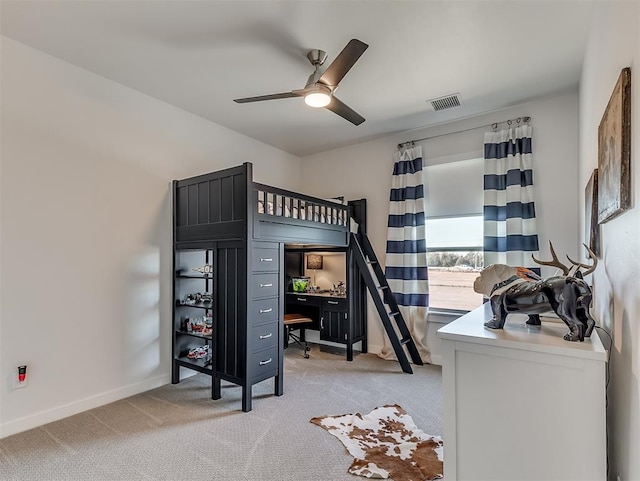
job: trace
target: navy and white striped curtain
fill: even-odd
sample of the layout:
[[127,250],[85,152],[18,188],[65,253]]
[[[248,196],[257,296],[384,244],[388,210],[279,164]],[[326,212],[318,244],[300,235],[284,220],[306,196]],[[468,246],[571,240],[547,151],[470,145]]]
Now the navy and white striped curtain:
[[496,132],[485,133],[484,156],[485,162],[484,185],[484,265],[505,264],[515,267],[520,266],[530,268],[539,274],[540,270],[532,260],[531,255],[538,252],[538,238],[536,224],[533,188],[532,149],[532,128],[528,125],[511,128]]
[[[429,295],[425,225],[425,208],[422,147],[414,147],[398,151],[395,155],[389,208],[385,274],[391,289],[422,358],[426,362],[430,361],[429,351],[426,346],[427,315],[429,300]],[[379,356],[386,359],[396,359],[393,351],[385,336],[383,349]]]

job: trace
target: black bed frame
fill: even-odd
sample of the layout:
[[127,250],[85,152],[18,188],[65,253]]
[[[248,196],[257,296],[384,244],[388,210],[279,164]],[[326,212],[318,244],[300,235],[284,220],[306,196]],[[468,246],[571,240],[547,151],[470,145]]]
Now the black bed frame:
[[[195,369],[212,374],[212,399],[221,398],[221,379],[242,386],[242,411],[251,411],[252,385],[273,377],[277,396],[283,395],[283,367],[284,329],[282,323],[285,308],[284,255],[285,244],[311,247],[343,248],[348,252],[351,217],[358,221],[361,234],[366,231],[366,200],[353,201],[345,205],[253,182],[252,163],[173,182],[174,224],[174,273],[178,254],[183,250],[206,249],[213,253],[213,272],[212,276],[214,332],[213,339],[213,366],[209,370]],[[347,342],[352,351],[353,342],[363,341],[366,350],[366,293],[364,284],[353,268],[347,278],[347,285],[350,325],[357,323],[365,328],[356,330],[350,327]],[[180,367],[191,367],[178,361],[177,334],[183,321],[174,307],[172,383],[180,382]],[[276,329],[277,344],[264,350],[256,334],[263,327]],[[347,255],[348,271],[353,259]],[[174,300],[178,301],[174,282]],[[274,259],[273,263],[260,262]]]

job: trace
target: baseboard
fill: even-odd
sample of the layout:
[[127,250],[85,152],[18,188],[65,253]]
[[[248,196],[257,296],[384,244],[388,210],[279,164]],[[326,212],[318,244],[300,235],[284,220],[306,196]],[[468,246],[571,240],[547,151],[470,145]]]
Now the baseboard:
[[55,421],[113,402],[162,386],[171,382],[171,378],[170,374],[163,374],[138,383],[133,384],[104,393],[40,412],[35,414],[4,423],[0,425],[0,438],[2,438],[44,425],[51,422]]
[[[307,342],[334,347],[342,349],[346,352],[346,344],[338,343],[329,341],[321,340],[319,335],[319,331],[307,330],[305,334],[305,338]],[[383,346],[368,344],[368,353],[377,353],[381,352]],[[359,341],[354,344],[354,350],[356,353],[360,352],[362,343]]]
[[[308,332],[306,338],[308,342],[336,347],[346,349],[346,345],[327,341],[323,341],[319,339],[319,334],[312,332]],[[379,354],[383,349],[383,345],[368,344],[368,353],[375,354]],[[431,353],[431,364],[441,365],[441,355]],[[360,348],[360,343],[356,343],[354,346],[354,350],[358,353]]]
[[438,354],[434,354],[432,353],[430,357],[431,357],[431,364],[435,365],[442,366],[442,356]]
[[[442,364],[442,356],[439,354],[435,354],[432,352],[430,357],[431,359],[431,364],[441,366]],[[369,353],[378,354],[382,351],[383,347],[383,346],[369,344],[368,347],[368,351]]]

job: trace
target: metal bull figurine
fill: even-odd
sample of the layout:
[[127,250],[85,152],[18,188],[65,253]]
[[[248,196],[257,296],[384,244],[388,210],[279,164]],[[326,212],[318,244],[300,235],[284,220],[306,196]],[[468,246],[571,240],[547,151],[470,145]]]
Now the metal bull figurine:
[[489,297],[494,318],[484,324],[487,328],[502,329],[509,313],[521,313],[529,316],[528,325],[540,325],[539,315],[552,310],[569,328],[569,332],[563,336],[566,341],[581,341],[590,336],[595,326],[595,322],[588,312],[593,295],[589,286],[582,277],[593,272],[598,264],[595,254],[585,245],[593,264],[587,265],[566,258],[574,265],[570,268],[559,262],[552,245],[550,241],[551,261],[540,261],[531,256],[537,264],[562,268],[563,275],[543,279],[527,268],[516,268],[500,264],[491,265],[484,269],[474,283],[474,290]]

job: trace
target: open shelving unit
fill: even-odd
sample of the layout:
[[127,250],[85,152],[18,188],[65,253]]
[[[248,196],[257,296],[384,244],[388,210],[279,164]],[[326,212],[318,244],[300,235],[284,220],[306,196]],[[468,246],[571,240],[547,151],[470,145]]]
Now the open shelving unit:
[[[174,254],[174,275],[173,292],[175,302],[173,312],[173,359],[172,382],[177,383],[180,379],[180,368],[186,368],[213,376],[215,358],[213,336],[215,329],[214,270],[215,266],[214,262],[215,250],[206,248],[192,249],[175,249]],[[208,354],[201,358],[191,358],[187,355],[191,350],[203,347],[208,346]],[[198,294],[206,294],[211,296],[213,302],[201,302],[187,301],[188,297]],[[189,325],[194,326],[206,326],[206,318],[211,318],[212,322],[211,329],[203,332],[193,327],[189,330]],[[211,273],[200,274],[193,270],[206,266],[211,266]]]

